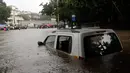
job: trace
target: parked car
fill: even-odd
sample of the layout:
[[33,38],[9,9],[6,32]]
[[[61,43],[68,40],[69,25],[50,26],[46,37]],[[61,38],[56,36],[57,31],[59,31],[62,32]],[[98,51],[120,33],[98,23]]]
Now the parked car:
[[28,28],[35,28],[35,24],[34,23],[30,23],[26,25],[28,25]]
[[118,37],[114,31],[110,29],[97,29],[91,28],[88,28],[84,29],[76,29],[70,30],[72,29],[66,29],[58,30],[54,31],[48,35],[44,41],[45,42],[38,42],[38,44],[39,46],[44,45],[49,49],[57,50],[70,55],[76,57],[80,59],[82,58],[82,59],[86,58],[85,59],[89,57],[102,56],[122,51],[122,47],[123,48],[121,43]]
[[53,28],[53,25],[51,24],[41,24],[43,25],[39,25],[38,28],[42,29],[45,28]]
[[14,29],[19,29],[20,31],[20,26],[14,26]]
[[14,30],[14,26],[9,26],[10,31],[11,30]]
[[20,26],[20,29],[27,29],[27,26]]

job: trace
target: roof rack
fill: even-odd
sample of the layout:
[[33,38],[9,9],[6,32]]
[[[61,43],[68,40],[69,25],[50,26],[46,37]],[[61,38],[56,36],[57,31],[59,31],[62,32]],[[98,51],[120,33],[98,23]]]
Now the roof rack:
[[84,30],[82,31],[93,29],[100,29],[100,27],[86,27],[88,28],[76,29],[72,29],[66,28],[68,29],[59,29],[52,32],[52,33],[61,32],[69,32],[76,33],[80,33],[80,30]]
[[60,30],[52,31],[52,33],[61,32],[69,32],[76,33],[80,33],[80,31],[77,31],[73,29],[58,29]]

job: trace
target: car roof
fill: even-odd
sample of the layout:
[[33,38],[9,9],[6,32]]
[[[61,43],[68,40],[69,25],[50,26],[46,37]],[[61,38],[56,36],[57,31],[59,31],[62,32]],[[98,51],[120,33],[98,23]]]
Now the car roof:
[[93,28],[83,28],[81,29],[59,29],[55,31],[51,32],[54,33],[59,33],[60,34],[61,33],[68,34],[81,33],[81,34],[85,33],[98,32],[113,32],[113,33],[115,32],[111,29],[107,29]]

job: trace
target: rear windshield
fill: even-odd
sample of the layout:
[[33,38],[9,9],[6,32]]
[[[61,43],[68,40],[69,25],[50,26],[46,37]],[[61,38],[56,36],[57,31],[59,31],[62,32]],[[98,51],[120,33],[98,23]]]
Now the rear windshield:
[[119,41],[117,37],[114,33],[105,33],[107,34],[103,34],[88,36],[84,37],[84,46],[85,56],[90,56],[88,57],[93,56],[99,56],[108,54],[121,51],[121,49],[122,49]]

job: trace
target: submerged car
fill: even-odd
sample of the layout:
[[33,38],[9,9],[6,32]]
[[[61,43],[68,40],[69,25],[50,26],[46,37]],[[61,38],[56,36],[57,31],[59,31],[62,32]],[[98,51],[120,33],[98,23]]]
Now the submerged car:
[[48,48],[51,49],[55,49],[59,51],[63,51],[62,52],[78,58],[83,58],[83,59],[85,58],[98,56],[102,56],[110,54],[117,52],[121,52],[123,47],[122,46],[122,45],[118,37],[115,32],[111,29],[99,29],[87,28],[85,29],[65,29],[53,31],[54,32],[50,33],[44,41],[45,42],[38,42],[38,44],[39,46],[44,45]]

